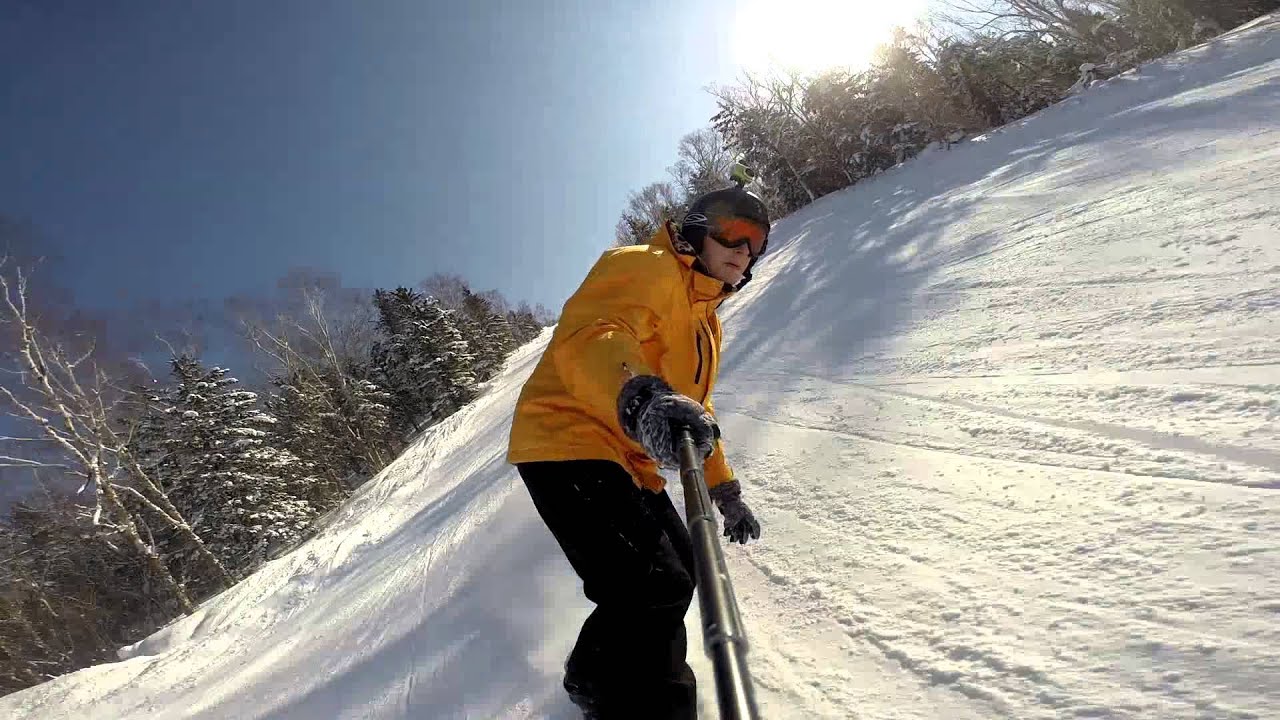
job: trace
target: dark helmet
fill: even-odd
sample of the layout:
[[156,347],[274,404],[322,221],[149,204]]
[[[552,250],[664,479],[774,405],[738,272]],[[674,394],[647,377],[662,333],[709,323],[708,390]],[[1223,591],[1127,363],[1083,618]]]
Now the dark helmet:
[[761,225],[765,233],[765,245],[758,254],[762,255],[767,244],[768,235],[771,223],[768,210],[763,201],[756,195],[746,190],[740,184],[730,187],[709,192],[697,198],[691,203],[681,224],[681,237],[694,248],[695,253],[701,253],[709,222],[718,217],[729,217],[745,219]]

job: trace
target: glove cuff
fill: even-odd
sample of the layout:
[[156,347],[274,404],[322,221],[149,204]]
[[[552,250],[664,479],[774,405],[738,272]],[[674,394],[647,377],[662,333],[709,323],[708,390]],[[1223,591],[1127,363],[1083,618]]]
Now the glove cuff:
[[708,490],[710,496],[713,501],[718,507],[722,507],[725,503],[739,501],[741,500],[741,487],[739,482],[735,479],[720,484]]
[[639,424],[646,408],[655,397],[674,393],[670,385],[661,378],[653,375],[638,375],[626,381],[622,387],[617,400],[617,408],[619,424],[628,437],[637,442],[641,442],[641,434],[639,430]]

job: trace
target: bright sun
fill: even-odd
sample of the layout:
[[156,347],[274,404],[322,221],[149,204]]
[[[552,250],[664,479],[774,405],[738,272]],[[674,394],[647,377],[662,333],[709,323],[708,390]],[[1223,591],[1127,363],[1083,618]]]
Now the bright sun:
[[890,30],[897,25],[909,27],[924,13],[926,0],[741,0],[735,19],[734,36],[735,63],[749,70],[761,70],[775,63],[805,71],[813,71],[835,66],[862,66],[869,61],[875,48],[890,39]]

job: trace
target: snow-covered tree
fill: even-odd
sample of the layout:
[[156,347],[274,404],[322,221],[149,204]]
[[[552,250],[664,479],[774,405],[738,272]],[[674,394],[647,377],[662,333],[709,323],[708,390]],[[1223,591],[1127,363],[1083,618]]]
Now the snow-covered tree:
[[264,399],[263,406],[276,420],[271,430],[279,445],[298,458],[300,471],[318,479],[310,485],[307,499],[319,512],[328,509],[347,495],[342,479],[339,449],[334,442],[327,419],[331,417],[327,405],[326,388],[317,387],[305,378],[296,375],[289,378],[274,377],[270,380],[276,391]]
[[271,381],[276,390],[265,402],[266,408],[278,420],[273,429],[278,444],[298,457],[305,472],[319,480],[311,486],[310,501],[320,510],[328,509],[349,495],[350,488],[380,470],[396,446],[390,422],[391,396],[369,380],[357,377],[363,372],[358,369],[344,373],[340,377],[331,372],[314,375],[296,372],[287,377],[273,377]]
[[[221,368],[206,369],[193,357],[179,356],[170,361],[175,384],[151,397],[159,413],[148,431],[156,436],[161,452],[152,456],[149,470],[165,487],[169,498],[217,557],[239,573],[251,570],[267,558],[272,550],[292,544],[302,537],[316,513],[309,498],[315,479],[296,455],[271,444],[276,419],[260,409],[256,393],[236,388],[238,381]],[[173,548],[171,555],[182,559],[188,550]]]
[[943,91],[952,103],[979,117],[989,126],[1001,125],[1026,116],[1061,99],[1078,79],[1081,65],[1087,62],[1103,62],[1101,57],[1090,54],[1086,47],[1061,40],[1054,42],[1032,35],[1015,35],[1007,38],[979,37],[948,42],[941,47],[935,65],[945,83]]
[[346,420],[334,434],[347,448],[348,470],[366,479],[384,467],[391,456],[399,448],[391,422],[391,395],[367,377],[371,372],[368,368],[349,374],[349,381],[340,389],[334,388],[333,395],[338,414]]
[[460,331],[454,312],[447,309],[436,299],[402,287],[392,291],[379,290],[375,294],[375,303],[379,310],[384,339],[375,346],[372,356],[380,378],[379,384],[393,396],[392,404],[397,426],[406,431],[435,423],[451,414],[471,400],[475,394],[474,358],[467,342]]
[[469,331],[467,335],[474,358],[474,373],[478,382],[485,382],[496,374],[516,346],[511,326],[505,314],[499,311],[492,299],[468,291],[463,301],[462,313]]
[[474,357],[466,340],[458,329],[454,312],[446,309],[434,298],[426,297],[414,306],[415,349],[409,371],[420,378],[425,384],[428,398],[426,420],[428,424],[433,424],[461,408],[475,396]]
[[475,292],[463,277],[455,274],[436,273],[418,285],[427,295],[401,298],[395,302],[411,305],[424,302],[428,296],[452,314],[453,323],[467,343],[469,351],[473,358],[473,372],[476,382],[484,382],[494,376],[505,360],[518,345],[507,300],[497,291]]
[[413,305],[421,300],[421,293],[402,287],[393,291],[375,290],[375,305],[379,311],[379,324],[384,337],[376,342],[370,355],[378,374],[378,382],[391,394],[393,424],[402,431],[418,427],[417,419],[424,414],[430,400],[430,388],[423,378],[414,374],[411,369],[421,345],[415,341],[417,329],[413,317]]

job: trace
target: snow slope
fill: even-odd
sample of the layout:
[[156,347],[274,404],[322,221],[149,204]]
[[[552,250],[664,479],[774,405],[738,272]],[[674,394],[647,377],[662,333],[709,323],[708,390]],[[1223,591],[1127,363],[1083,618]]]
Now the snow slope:
[[[765,528],[761,543],[727,549],[752,645],[752,668],[767,718],[1263,718],[1280,716],[1280,109],[1280,20],[1271,18],[1111,81],[1015,125],[929,156],[818,202],[777,224],[775,246],[752,285],[726,306],[726,357],[717,401],[734,463]],[[557,690],[559,666],[589,605],[502,454],[512,403],[546,339],[520,352],[483,399],[434,430],[358,494],[315,539],[126,653],[126,661],[88,669],[0,700],[0,716],[14,718],[572,718]],[[708,663],[693,649],[707,718],[715,716]]]

